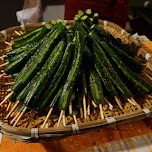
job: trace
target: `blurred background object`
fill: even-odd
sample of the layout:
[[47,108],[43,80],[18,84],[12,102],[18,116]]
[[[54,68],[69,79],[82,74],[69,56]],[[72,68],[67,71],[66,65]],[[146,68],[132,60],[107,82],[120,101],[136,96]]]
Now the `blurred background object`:
[[[20,24],[21,23],[17,22],[16,12],[22,11],[22,9],[27,9],[36,8],[39,4],[40,8],[38,8],[40,11],[38,15],[36,14],[31,17],[36,18],[38,18],[37,19],[30,22],[26,20],[26,23],[36,22],[43,21],[47,22],[48,21],[52,18],[56,19],[59,18],[64,19],[64,9],[65,1],[63,0],[24,0],[14,0],[12,1],[6,0],[0,2],[0,19],[1,23],[0,26],[0,30],[2,30],[9,27],[15,26]],[[125,29],[133,34],[137,32],[140,35],[145,35],[150,39],[152,40],[152,35],[150,31],[152,31],[152,0],[130,0],[129,5],[129,11],[128,18],[126,24]],[[122,14],[117,13],[118,16]]]
[[28,24],[35,23],[41,21],[42,16],[41,7],[41,0],[25,0],[24,3],[23,10],[17,11],[16,14],[18,22],[21,22],[19,23],[23,25]]

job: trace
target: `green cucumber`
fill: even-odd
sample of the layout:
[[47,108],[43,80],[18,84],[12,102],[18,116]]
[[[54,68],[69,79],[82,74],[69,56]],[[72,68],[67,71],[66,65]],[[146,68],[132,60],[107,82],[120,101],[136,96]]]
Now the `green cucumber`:
[[18,48],[12,50],[6,53],[7,56],[10,57],[17,55],[23,52],[37,44],[37,42],[32,42],[34,43],[29,43],[22,46]]
[[101,44],[104,49],[109,55],[112,59],[117,65],[118,67],[126,78],[131,82],[133,86],[135,85],[140,88],[144,91],[148,93],[151,93],[152,89],[151,86],[150,86],[143,80],[135,75],[131,69],[128,69],[130,68],[126,66],[123,62],[116,54],[108,45],[107,43],[103,41],[102,43],[101,41]]
[[56,20],[55,19],[51,19],[49,22],[50,24],[55,25],[56,24]]
[[81,17],[82,15],[83,17],[84,12],[82,10],[78,10],[77,14]]
[[78,31],[76,33],[76,38],[75,49],[73,61],[71,67],[65,84],[60,98],[59,101],[59,106],[60,110],[66,110],[68,107],[72,93],[76,78],[78,77],[80,68],[81,66],[83,53],[84,49],[85,41],[83,34]]
[[91,17],[92,11],[91,9],[87,9],[85,12],[85,14],[89,17]]
[[77,31],[81,31],[85,37],[86,35],[87,37],[87,33],[82,26],[78,21],[75,21],[73,25],[71,27],[72,30]]
[[99,16],[99,14],[98,13],[94,13],[93,18],[93,24],[98,24]]
[[114,85],[108,72],[103,68],[102,67],[100,64],[100,63],[96,58],[92,52],[90,51],[88,47],[86,47],[86,51],[89,55],[90,59],[90,62],[93,63],[94,67],[95,68],[97,72],[100,77],[100,80],[101,78],[103,84],[105,88],[106,89],[104,93],[107,93],[108,95],[108,97],[113,98],[113,97],[118,95],[117,91]]
[[108,42],[110,42],[114,45],[121,49],[121,50],[125,52],[130,56],[134,57],[135,55],[136,54],[132,51],[130,49],[128,45],[127,46],[125,45],[127,47],[124,47],[124,44],[123,44],[113,37],[113,35],[112,35],[105,30],[100,26],[99,26],[96,24],[95,24],[91,26],[91,29],[98,33],[101,37],[105,37],[106,38]]
[[[70,60],[71,56],[72,55],[74,46],[73,43],[69,42],[67,46],[61,62],[61,64],[58,69],[55,75],[52,79],[51,84],[50,82],[49,86],[43,95],[41,95],[41,96],[38,103],[39,107],[38,105],[39,110],[43,109],[53,97],[54,93],[56,92],[60,82],[64,75],[66,71],[68,64]],[[37,108],[36,110],[38,110]]]
[[113,51],[115,51],[116,54],[123,60],[125,64],[129,66],[133,71],[137,72],[141,72],[143,69],[142,65],[138,62],[135,60],[130,56],[126,53],[124,52],[120,49],[111,43],[103,37],[101,37],[97,34],[93,31],[95,30],[91,31],[91,33],[98,43],[101,45],[101,42],[104,41],[111,47]]
[[30,48],[27,52],[23,52],[23,53],[19,55],[18,54],[19,58],[15,60],[15,61],[11,63],[6,67],[4,68],[4,72],[7,74],[12,74],[20,72],[21,70],[24,66],[24,65],[28,60],[31,56],[32,55],[33,55],[37,47],[37,45],[33,46],[35,47]]
[[89,86],[91,91],[91,96],[92,94],[93,99],[97,105],[102,104],[100,103],[104,103],[104,99],[103,92],[102,84],[100,80],[100,78],[98,74],[95,70],[91,70],[90,68],[89,82]]
[[[110,76],[112,81],[117,87],[124,96],[128,98],[132,97],[132,93],[130,91],[120,78],[115,71],[112,66],[105,53],[98,43],[92,38],[91,39],[92,43],[93,41],[93,50],[96,57],[98,61],[104,70],[108,73],[109,73]],[[92,36],[91,33],[88,35]]]
[[45,36],[45,35],[48,31],[47,27],[45,26],[43,26],[41,30],[41,31],[38,32],[29,38],[22,41],[20,41],[12,45],[12,47],[13,49],[18,48],[28,43],[35,42],[33,41],[38,41],[40,39],[44,36]]
[[52,79],[53,73],[57,68],[63,55],[65,49],[66,43],[64,40],[61,40],[58,44],[54,49],[47,60],[44,65],[40,71],[40,75],[38,77],[37,75],[33,78],[37,77],[37,78],[34,83],[33,86],[27,95],[23,103],[27,106],[31,108],[33,107],[34,109],[33,105],[36,103],[40,96],[43,90],[48,82],[51,77]]
[[13,39],[15,43],[16,42],[21,41],[26,39],[29,38],[36,33],[41,31],[44,25],[43,25],[41,26],[40,26],[22,35],[18,36]]
[[62,25],[62,22],[60,27],[59,25],[58,27],[51,35],[48,39],[46,45],[42,44],[43,46],[40,51],[39,51],[37,55],[32,62],[33,63],[28,65],[28,66],[22,75],[21,75],[12,88],[12,89],[14,92],[18,92],[25,87],[25,86],[33,77],[37,72],[38,71],[40,70],[38,69],[42,67],[44,63],[51,51],[50,51],[51,49],[54,45],[54,41],[61,37],[64,33],[65,29],[65,26]]
[[44,49],[49,37],[50,37],[57,28],[61,28],[63,26],[60,22],[60,24],[57,24],[54,26],[53,27],[49,33],[47,33],[45,37],[44,37],[40,40],[39,40],[38,44],[40,45],[37,49],[33,56],[31,56],[31,57],[20,73],[18,75],[16,79],[17,80],[20,78],[24,77],[25,71],[29,71],[26,69],[30,67],[29,66],[33,65],[33,64],[38,57],[39,52],[43,49]]

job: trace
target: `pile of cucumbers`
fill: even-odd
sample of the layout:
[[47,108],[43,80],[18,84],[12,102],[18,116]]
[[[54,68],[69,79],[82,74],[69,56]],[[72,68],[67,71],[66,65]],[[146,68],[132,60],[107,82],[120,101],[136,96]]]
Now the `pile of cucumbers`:
[[47,23],[35,29],[30,30],[20,36],[14,38],[14,43],[11,51],[7,52],[7,56],[4,61],[10,63],[4,70],[6,74],[10,74],[15,78],[15,83],[12,87],[13,94],[9,99],[10,102],[21,101],[22,105],[19,110],[20,111],[27,107],[40,113],[49,108],[48,107],[61,110],[67,110],[72,96],[73,104],[73,108],[77,109],[78,105],[77,98],[82,95],[90,95],[96,104],[98,105],[105,102],[104,100],[105,96],[109,101],[116,96],[118,97],[122,95],[128,99],[136,95],[144,97],[146,95],[152,93],[152,87],[135,74],[142,72],[143,68],[141,64],[134,59],[135,53],[126,44],[122,44],[121,40],[115,38],[101,27],[98,24],[99,15],[96,13],[92,14],[92,10],[88,9],[84,12],[80,9],[74,18],[75,22],[70,26],[68,25],[60,19],[56,20],[52,19]]

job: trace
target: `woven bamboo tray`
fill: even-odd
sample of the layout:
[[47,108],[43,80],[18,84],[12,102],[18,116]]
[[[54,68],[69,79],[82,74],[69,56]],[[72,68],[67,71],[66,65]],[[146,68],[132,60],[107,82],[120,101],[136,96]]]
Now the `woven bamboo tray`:
[[[141,107],[135,106],[128,102],[122,102],[123,110],[120,110],[116,103],[112,104],[114,105],[113,111],[108,109],[108,105],[104,105],[104,114],[105,120],[100,118],[99,108],[95,109],[91,107],[91,114],[85,119],[80,118],[78,113],[77,118],[78,125],[74,123],[73,117],[69,116],[66,117],[66,127],[61,123],[60,127],[56,127],[59,116],[54,114],[50,116],[48,123],[48,128],[41,128],[42,124],[47,116],[43,115],[35,115],[31,122],[28,125],[28,123],[31,116],[30,112],[24,115],[17,125],[17,127],[14,127],[9,124],[12,118],[6,119],[5,117],[8,113],[6,109],[8,105],[8,101],[0,107],[0,123],[1,133],[7,138],[16,142],[23,142],[27,143],[34,142],[45,142],[54,140],[58,140],[76,134],[82,134],[91,131],[110,126],[110,125],[114,125],[139,119],[143,119],[148,116],[151,116],[152,108],[152,96],[147,96],[144,98],[135,97],[135,99]],[[143,63],[145,72],[152,76],[152,60],[150,56],[132,36],[123,29],[117,25],[111,22],[100,20],[99,22],[102,27],[108,31],[117,38],[121,38],[123,42],[128,44],[136,51],[137,55],[137,59]],[[10,47],[4,43],[6,39],[9,43],[12,37],[16,36],[15,30],[24,32],[28,29],[36,28],[44,23],[35,23],[37,24],[32,24],[24,26],[18,26],[6,29],[0,32],[0,56],[4,55]],[[8,93],[7,89],[11,88],[11,85],[7,85],[8,82],[13,82],[12,76],[6,76],[0,79],[0,103]],[[138,75],[142,77],[142,78],[152,85],[152,81],[146,76],[143,73]],[[72,21],[67,21],[70,26],[74,21],[70,20]],[[0,73],[2,73],[2,68]],[[26,129],[27,123],[28,127]]]

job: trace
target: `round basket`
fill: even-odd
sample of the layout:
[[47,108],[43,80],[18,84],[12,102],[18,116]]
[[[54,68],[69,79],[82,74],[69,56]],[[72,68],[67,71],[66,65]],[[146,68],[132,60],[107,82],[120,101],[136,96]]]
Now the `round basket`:
[[[16,142],[24,142],[28,143],[33,142],[45,142],[54,140],[58,140],[62,138],[76,134],[80,134],[99,129],[104,127],[108,127],[109,125],[113,125],[130,121],[133,121],[137,119],[142,119],[146,117],[151,115],[152,105],[152,99],[149,95],[143,99],[139,97],[135,98],[138,103],[142,107],[134,106],[126,101],[123,105],[124,109],[120,110],[118,106],[114,106],[113,110],[107,109],[105,104],[104,114],[105,120],[100,118],[99,110],[90,114],[87,119],[83,119],[78,116],[77,119],[78,124],[75,124],[73,119],[70,115],[66,117],[66,126],[61,125],[60,127],[56,127],[57,122],[58,118],[56,115],[51,115],[49,122],[49,128],[40,128],[46,116],[37,115],[29,123],[29,119],[31,118],[31,112],[23,117],[17,127],[12,127],[14,126],[9,125],[11,119],[6,119],[5,117],[8,113],[6,110],[8,104],[7,102],[0,107],[0,112],[1,122],[0,120],[1,133],[7,138]],[[119,26],[111,22],[99,20],[99,24],[106,30],[116,37],[121,38],[123,43],[126,43],[133,47],[139,57],[135,57],[139,60],[146,63],[145,58],[147,52],[141,48],[139,43],[132,36]],[[16,35],[14,31],[24,31],[28,29],[32,29],[38,27],[44,23],[37,23],[23,26],[18,26],[6,29],[0,32],[0,56],[5,55],[7,46],[4,40],[11,41],[11,37],[13,37]],[[0,96],[1,102],[8,93],[7,90],[12,87],[6,83],[14,81],[10,76],[0,79]],[[148,61],[148,70],[145,66],[144,70],[152,76],[151,69],[152,71],[152,63],[150,57]],[[143,74],[138,75],[149,82],[152,86],[152,82]],[[75,22],[72,20],[66,22],[70,25]]]

